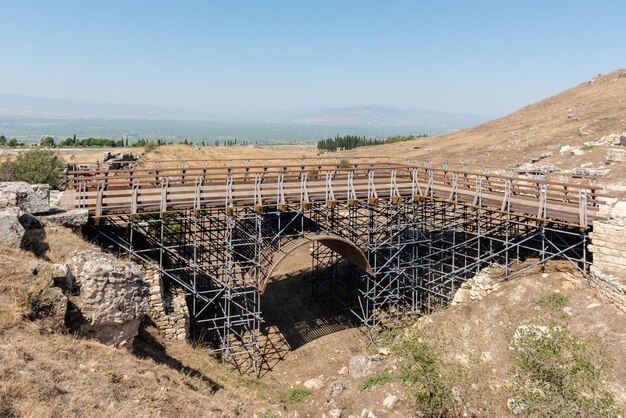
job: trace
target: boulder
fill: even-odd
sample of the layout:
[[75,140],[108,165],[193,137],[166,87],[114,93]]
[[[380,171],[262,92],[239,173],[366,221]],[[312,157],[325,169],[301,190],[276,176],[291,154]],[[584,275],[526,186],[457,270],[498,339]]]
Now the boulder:
[[45,184],[30,185],[25,182],[0,182],[0,209],[11,207],[18,207],[25,212],[33,214],[47,213],[49,210],[49,186]]
[[320,388],[324,387],[324,383],[322,379],[318,378],[313,378],[305,381],[303,384],[304,387],[311,390],[322,389]]
[[380,360],[380,358],[376,356],[370,356],[358,355],[351,358],[349,362],[349,374],[354,378],[359,378],[364,377],[370,373],[373,368]]
[[68,297],[63,292],[63,290],[57,287],[47,287],[41,294],[41,304],[46,307],[46,316],[51,326],[51,328],[62,329],[64,326],[68,303]]
[[46,222],[49,222],[64,226],[68,228],[75,229],[79,228],[85,225],[88,221],[88,209],[73,209],[75,210],[62,211],[58,211],[52,214],[45,216]]
[[390,394],[391,395],[386,396],[382,403],[385,408],[389,410],[393,409],[398,401],[398,397]]
[[608,149],[606,152],[605,159],[607,163],[616,162],[624,162],[626,159],[626,151],[622,149]]
[[16,208],[10,208],[0,212],[0,242],[7,246],[14,248],[20,248],[25,231],[24,227],[20,223],[19,219],[21,212]]
[[72,275],[79,290],[78,294],[70,299],[74,307],[68,321],[68,326],[78,331],[87,337],[94,338],[104,344],[116,347],[131,346],[133,339],[138,333],[141,318],[148,312],[148,286],[140,279],[142,272],[142,267],[135,263],[118,259],[112,255],[92,250],[73,251],[69,263]]
[[71,272],[69,268],[66,264],[53,264],[52,269],[52,278],[54,285],[62,289],[63,291],[70,292],[74,289],[74,283],[73,278]]

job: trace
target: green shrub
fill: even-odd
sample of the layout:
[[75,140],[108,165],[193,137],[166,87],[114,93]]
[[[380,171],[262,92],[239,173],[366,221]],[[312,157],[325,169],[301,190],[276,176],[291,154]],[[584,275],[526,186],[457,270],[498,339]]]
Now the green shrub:
[[291,403],[291,404],[299,402],[307,397],[312,393],[311,390],[304,388],[293,388],[279,395],[279,399],[284,402]]
[[11,163],[14,171],[16,180],[25,181],[31,184],[47,183],[52,188],[57,188],[61,185],[64,178],[64,164],[62,160],[55,155],[53,151],[42,149],[34,149],[21,154]]
[[361,390],[366,390],[376,385],[385,384],[393,379],[392,375],[387,371],[382,372],[372,376],[367,377],[360,386]]
[[404,340],[398,344],[395,350],[402,359],[401,366],[402,378],[409,386],[408,395],[412,397],[418,408],[428,416],[439,417],[460,416],[461,399],[455,399],[454,382],[454,376],[458,377],[455,366],[451,364],[443,364],[439,354],[428,345],[419,335]]
[[561,293],[551,293],[543,296],[539,299],[539,303],[545,305],[549,306],[551,308],[556,309],[560,309],[564,308],[567,304],[569,300],[567,296]]
[[583,151],[588,151],[592,149],[593,149],[594,146],[589,144],[585,144],[580,147],[580,149]]
[[17,177],[15,171],[14,167],[12,162],[8,161],[5,161],[0,164],[0,181],[15,181]]
[[584,417],[591,416],[616,417],[623,412],[618,409],[612,394],[603,387],[603,377],[609,365],[608,357],[595,345],[571,335],[565,326],[560,325],[532,326],[518,327],[511,343],[516,350],[513,383],[513,392],[509,402],[509,407],[525,416],[534,417],[542,416],[559,417]]

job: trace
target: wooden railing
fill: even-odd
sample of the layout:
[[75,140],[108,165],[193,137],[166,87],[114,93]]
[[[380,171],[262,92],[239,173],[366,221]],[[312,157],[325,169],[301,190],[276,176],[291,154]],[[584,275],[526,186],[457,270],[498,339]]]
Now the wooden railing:
[[73,191],[65,201],[65,206],[88,208],[93,216],[115,213],[132,214],[188,209],[201,210],[207,207],[223,206],[229,208],[245,205],[260,208],[268,205],[282,207],[291,204],[307,205],[321,202],[331,206],[342,202],[352,204],[365,200],[373,204],[388,201],[395,203],[409,199],[437,199],[529,215],[540,219],[560,221],[586,227],[598,214],[598,198],[604,196],[599,186],[540,180],[475,172],[464,169],[433,168],[408,162],[395,162],[388,158],[375,158],[346,161],[337,159],[240,160],[236,165],[232,160],[226,160],[224,165],[211,165],[207,162],[195,161],[179,162],[180,167],[167,167],[164,163],[122,170],[82,169],[70,172],[69,186]]

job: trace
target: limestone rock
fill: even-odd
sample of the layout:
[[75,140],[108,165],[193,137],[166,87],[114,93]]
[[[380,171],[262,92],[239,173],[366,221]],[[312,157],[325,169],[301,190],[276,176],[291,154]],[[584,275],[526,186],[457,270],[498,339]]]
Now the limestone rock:
[[50,222],[74,229],[79,228],[88,223],[88,209],[73,209],[75,210],[62,211],[58,212],[48,215],[44,218],[47,222]]
[[344,391],[346,387],[342,381],[337,380],[330,383],[327,390],[325,395],[326,397],[326,401],[329,402],[331,401],[342,392]]
[[140,280],[142,270],[141,266],[129,261],[122,261],[111,255],[95,251],[76,251],[71,254],[69,263],[75,281],[80,290],[79,294],[71,299],[76,308],[73,311],[68,325],[88,337],[94,338],[105,344],[119,347],[132,344],[133,338],[137,335],[141,319],[146,313],[148,309],[148,288],[144,282]]
[[328,412],[328,416],[331,418],[339,418],[342,416],[342,412],[340,409],[336,408],[333,409],[332,409]]
[[64,192],[57,190],[50,190],[50,206],[53,207],[59,207],[61,203],[63,196]]
[[350,375],[354,378],[358,378],[365,377],[371,370],[376,364],[379,360],[378,357],[372,356],[368,356],[358,355],[351,358],[349,362],[349,371]]
[[383,406],[386,408],[390,410],[393,409],[396,404],[398,400],[398,397],[394,395],[388,395],[383,401]]
[[20,248],[25,231],[25,230],[19,221],[20,211],[16,208],[10,208],[0,212],[0,242],[12,248]]
[[311,390],[321,389],[324,385],[324,383],[322,379],[318,378],[313,378],[307,380],[303,383],[304,387]]
[[35,275],[37,272],[39,268],[39,264],[36,259],[32,259],[28,262],[27,267],[27,272],[32,275]]
[[387,347],[380,347],[378,350],[378,354],[384,356],[388,356],[391,354],[391,350]]
[[66,264],[54,264],[52,267],[52,278],[54,285],[60,288],[65,291],[70,292],[74,289],[74,283],[72,275],[69,268]]
[[605,159],[607,163],[616,162],[624,162],[626,159],[626,151],[622,149],[608,149],[605,155]]
[[620,201],[615,204],[611,211],[611,218],[616,219],[622,218],[626,218],[626,202],[624,201]]
[[11,207],[18,207],[27,213],[36,214],[45,213],[49,211],[49,186],[45,184],[31,185],[25,182],[0,182],[0,209]]
[[52,321],[53,326],[56,328],[61,328],[64,326],[68,303],[68,298],[59,287],[49,287],[42,292],[41,297],[42,304],[47,307],[47,315]]

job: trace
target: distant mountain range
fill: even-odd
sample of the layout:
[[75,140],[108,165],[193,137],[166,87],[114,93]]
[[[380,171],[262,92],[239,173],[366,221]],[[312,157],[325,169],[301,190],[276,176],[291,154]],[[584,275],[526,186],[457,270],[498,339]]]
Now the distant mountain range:
[[284,121],[298,124],[348,126],[389,126],[413,128],[421,128],[426,132],[435,131],[439,132],[466,127],[485,122],[491,118],[485,116],[468,114],[454,114],[425,109],[404,109],[375,105],[340,108],[327,108],[305,111]]
[[46,98],[38,98],[13,94],[0,94],[0,118],[63,119],[122,119],[212,121],[250,121],[285,124],[329,126],[356,126],[360,127],[375,126],[402,127],[420,128],[426,132],[451,130],[466,127],[487,121],[489,118],[480,115],[454,114],[422,109],[402,109],[377,105],[337,108],[312,107],[279,111],[253,113],[245,116],[231,117],[209,113],[188,111],[173,108],[156,106],[141,106],[116,103],[96,103],[73,100]]
[[402,109],[377,105],[337,108],[310,107],[279,110],[264,110],[236,116],[228,116],[156,106],[142,106],[112,103],[96,103],[72,100],[33,97],[11,94],[0,94],[0,135],[35,143],[43,136],[51,135],[60,139],[76,134],[79,138],[88,137],[164,139],[170,141],[186,139],[194,141],[221,141],[237,138],[259,143],[300,141],[311,142],[324,137],[348,134],[382,138],[397,135],[420,134],[425,133],[431,135],[476,125],[489,120],[486,116],[446,113],[433,110],[413,109]]
[[0,94],[0,118],[74,119],[139,119],[156,120],[160,119],[177,120],[196,120],[207,121],[220,119],[216,114],[186,111],[178,109],[158,106],[141,106],[118,103],[96,103],[83,101],[48,98],[37,98],[28,96],[12,94]]

